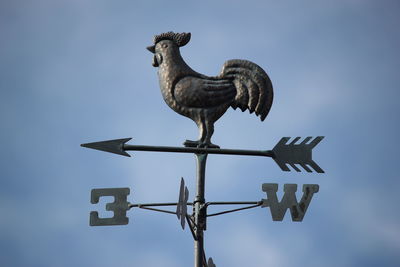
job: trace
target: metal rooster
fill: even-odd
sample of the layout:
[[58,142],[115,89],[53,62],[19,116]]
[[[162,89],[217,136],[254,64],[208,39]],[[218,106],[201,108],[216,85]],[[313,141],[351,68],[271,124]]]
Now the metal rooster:
[[209,77],[194,71],[186,64],[181,55],[179,48],[187,44],[191,38],[191,33],[180,33],[168,32],[154,36],[153,45],[146,48],[154,54],[152,65],[158,68],[159,83],[164,100],[174,111],[193,120],[197,124],[200,133],[198,141],[185,140],[184,145],[188,147],[197,147],[220,148],[211,143],[211,137],[214,131],[214,124],[226,111],[230,107],[244,111],[248,109],[250,113],[254,112],[263,121],[266,117],[271,107],[273,98],[273,89],[271,81],[265,71],[257,65],[249,61],[236,59],[225,62],[219,75],[214,77]]

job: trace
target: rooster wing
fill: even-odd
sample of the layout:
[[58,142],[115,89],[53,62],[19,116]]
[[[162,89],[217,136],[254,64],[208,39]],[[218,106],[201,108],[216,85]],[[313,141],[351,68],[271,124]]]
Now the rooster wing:
[[205,109],[210,108],[217,107],[224,104],[231,103],[235,98],[236,94],[236,90],[235,86],[230,79],[202,78],[192,76],[188,76],[181,79],[176,83],[173,94],[175,99],[179,105],[185,106],[191,108],[203,108]]

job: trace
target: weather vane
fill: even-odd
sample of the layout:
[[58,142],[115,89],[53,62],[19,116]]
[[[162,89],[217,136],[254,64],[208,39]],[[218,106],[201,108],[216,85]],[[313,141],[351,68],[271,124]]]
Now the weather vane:
[[[130,193],[130,188],[115,188],[93,189],[91,193],[91,203],[98,203],[100,198],[106,196],[114,196],[114,202],[106,204],[106,210],[113,211],[114,215],[110,218],[99,218],[97,211],[90,212],[90,225],[95,226],[128,224],[129,220],[125,213],[132,208],[138,208],[177,215],[183,230],[187,224],[194,239],[194,267],[215,267],[212,258],[206,259],[204,248],[204,234],[207,218],[224,214],[257,207],[269,207],[273,221],[282,221],[288,208],[293,221],[302,221],[313,196],[319,190],[319,186],[315,184],[303,184],[303,196],[299,202],[296,197],[297,184],[284,184],[284,194],[280,202],[277,197],[278,184],[264,183],[261,190],[266,193],[266,198],[256,201],[240,202],[236,201],[226,202],[205,202],[205,174],[207,155],[212,154],[262,156],[272,158],[283,171],[291,171],[288,165],[298,172],[302,171],[298,165],[308,172],[314,171],[320,173],[325,172],[312,160],[312,149],[324,138],[320,136],[315,138],[307,137],[299,143],[300,137],[295,138],[289,142],[290,137],[283,137],[272,150],[251,150],[223,149],[211,142],[211,138],[214,131],[214,124],[226,111],[230,107],[253,112],[263,121],[267,116],[272,105],[273,95],[272,83],[264,70],[254,63],[246,60],[228,60],[223,66],[221,72],[218,76],[210,77],[196,72],[187,65],[180,54],[180,48],[190,41],[191,33],[180,33],[168,32],[154,36],[154,45],[146,48],[153,53],[153,66],[159,68],[158,73],[161,92],[166,103],[176,112],[193,120],[199,128],[199,141],[186,140],[183,147],[133,145],[126,144],[131,138],[120,139],[82,144],[81,146],[127,156],[131,156],[125,151],[142,151],[192,153],[196,156],[197,167],[196,174],[196,192],[193,202],[189,202],[189,192],[182,177],[179,192],[178,202],[158,203],[131,203],[126,199]],[[215,213],[208,213],[207,208],[213,205],[243,205],[243,207]],[[157,208],[156,207],[176,206],[176,210],[172,211]],[[192,206],[192,213],[188,214],[187,205]]]

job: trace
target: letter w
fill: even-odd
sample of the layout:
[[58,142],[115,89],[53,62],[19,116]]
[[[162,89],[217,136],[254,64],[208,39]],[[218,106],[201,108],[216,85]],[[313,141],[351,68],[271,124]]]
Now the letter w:
[[290,209],[291,216],[293,221],[302,221],[313,196],[313,194],[319,192],[319,186],[316,184],[303,184],[303,195],[300,202],[298,204],[296,196],[297,186],[296,184],[284,184],[284,195],[280,203],[278,201],[276,193],[278,189],[278,184],[266,183],[262,185],[262,191],[267,193],[267,199],[262,199],[263,203],[262,207],[267,207],[269,206],[271,213],[273,221],[282,221],[287,209]]

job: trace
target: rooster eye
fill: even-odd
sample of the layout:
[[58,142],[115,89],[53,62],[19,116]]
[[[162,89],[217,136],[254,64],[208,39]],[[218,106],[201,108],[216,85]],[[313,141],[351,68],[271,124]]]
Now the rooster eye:
[[163,45],[162,43],[162,48],[167,48],[168,46],[165,42]]

